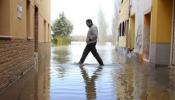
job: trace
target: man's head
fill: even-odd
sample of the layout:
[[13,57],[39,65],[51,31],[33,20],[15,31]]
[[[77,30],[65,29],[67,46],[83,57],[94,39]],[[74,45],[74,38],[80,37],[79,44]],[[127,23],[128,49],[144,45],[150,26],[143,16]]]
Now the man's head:
[[87,19],[86,22],[87,26],[90,28],[93,24],[92,20],[91,19]]

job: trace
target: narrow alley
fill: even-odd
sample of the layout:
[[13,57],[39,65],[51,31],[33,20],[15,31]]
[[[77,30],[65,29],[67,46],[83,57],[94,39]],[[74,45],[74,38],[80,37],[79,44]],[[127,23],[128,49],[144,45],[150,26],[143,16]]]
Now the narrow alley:
[[[0,0],[0,86],[0,100],[175,100],[175,0]],[[87,57],[84,63],[80,59],[86,45],[84,56],[91,50],[102,66],[99,66],[98,63],[91,53]],[[96,53],[96,47],[100,56]],[[103,63],[100,58],[101,56]]]

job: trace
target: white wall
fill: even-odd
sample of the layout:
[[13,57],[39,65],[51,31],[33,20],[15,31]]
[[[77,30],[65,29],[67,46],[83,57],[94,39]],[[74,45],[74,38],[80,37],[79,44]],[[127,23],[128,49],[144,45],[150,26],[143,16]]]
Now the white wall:
[[132,9],[131,13],[132,11],[131,15],[135,15],[135,22],[136,20],[135,25],[136,25],[135,28],[136,32],[135,30],[136,33],[135,34],[135,47],[134,51],[138,53],[142,53],[143,51],[143,42],[144,34],[143,36],[144,30],[144,15],[150,11],[151,11],[152,0],[133,0],[131,1],[132,5]]

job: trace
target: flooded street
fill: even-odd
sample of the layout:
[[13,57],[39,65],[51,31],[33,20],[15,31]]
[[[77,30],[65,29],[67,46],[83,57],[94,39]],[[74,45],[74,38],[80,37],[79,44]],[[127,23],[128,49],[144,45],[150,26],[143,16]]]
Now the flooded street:
[[0,57],[0,100],[175,100],[175,0],[76,0],[0,0]]
[[173,96],[173,92],[169,88],[171,82],[169,79],[169,75],[170,69],[166,67],[160,68],[156,68],[151,65],[142,65],[133,60],[129,60],[126,55],[118,54],[110,43],[101,46],[97,46],[98,51],[104,62],[105,66],[100,67],[97,62],[94,58],[91,53],[88,56],[83,67],[80,67],[76,64],[79,60],[85,46],[85,43],[73,42],[70,46],[60,47],[53,47],[51,51],[52,52],[51,61],[51,69],[50,74],[51,72],[50,93],[50,99],[55,100],[59,99],[60,100],[170,100],[174,100]]
[[116,63],[114,58],[115,56],[114,51],[113,53],[114,48],[112,45],[108,44],[104,46],[98,46],[98,49],[99,53],[104,61],[105,66],[98,66],[98,64],[94,57],[93,57],[91,53],[90,53],[85,62],[85,64],[83,67],[79,67],[79,65],[75,63],[78,62],[80,58],[84,48],[85,44],[83,43],[79,43],[73,42],[71,46],[65,47],[54,47],[52,48],[51,69],[51,87],[50,92],[51,100],[55,100],[59,98],[60,98],[60,100],[90,100],[116,100],[117,96],[116,85],[115,77],[118,76],[115,74],[119,73],[119,69],[122,67],[120,65]]
[[90,52],[88,56],[83,67],[81,67],[77,64],[76,64],[79,60],[85,46],[85,43],[79,42],[72,42],[71,45],[67,46],[56,47],[42,46],[40,48],[39,58],[37,67],[28,72],[24,76],[11,86],[7,88],[4,92],[0,94],[0,100],[175,100],[175,84],[174,86],[175,79],[174,68],[162,67],[156,67],[151,65],[143,64],[138,63],[135,59],[129,59],[127,55],[120,54],[116,52],[115,47],[109,43],[102,45],[98,45],[97,49],[104,62],[105,66],[98,66],[97,62]]

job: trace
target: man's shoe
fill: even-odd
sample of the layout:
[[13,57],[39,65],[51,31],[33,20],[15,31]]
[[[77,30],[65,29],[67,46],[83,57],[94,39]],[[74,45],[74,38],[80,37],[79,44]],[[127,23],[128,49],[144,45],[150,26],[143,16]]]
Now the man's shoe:
[[81,62],[78,63],[80,67],[83,67],[83,63],[79,63]]
[[104,66],[104,64],[100,64],[100,66]]

